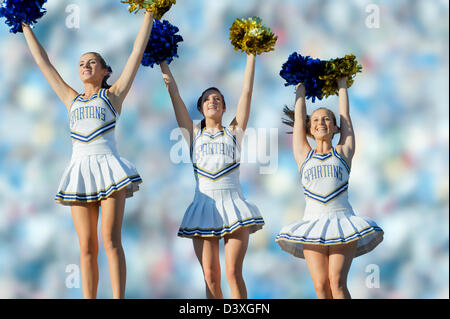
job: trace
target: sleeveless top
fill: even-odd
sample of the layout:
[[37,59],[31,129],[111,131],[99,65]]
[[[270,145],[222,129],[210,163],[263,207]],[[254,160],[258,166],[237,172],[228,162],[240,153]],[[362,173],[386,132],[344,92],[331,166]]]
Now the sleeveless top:
[[322,212],[346,210],[352,211],[352,207],[348,201],[348,184],[350,169],[346,162],[337,152],[333,146],[331,153],[323,154],[316,154],[312,149],[308,154],[303,164],[300,169],[301,179],[306,202],[305,214],[312,212]]
[[99,154],[116,153],[116,144],[114,131],[118,115],[107,96],[106,95],[106,89],[102,88],[99,92],[88,99],[81,98],[81,94],[76,97],[72,103],[70,111],[70,123],[71,135],[73,146],[73,155],[90,155]]
[[240,187],[239,180],[240,152],[240,147],[235,136],[225,127],[214,134],[207,133],[206,128],[199,130],[193,140],[191,147],[191,160],[193,164],[196,181],[198,190],[236,189]]

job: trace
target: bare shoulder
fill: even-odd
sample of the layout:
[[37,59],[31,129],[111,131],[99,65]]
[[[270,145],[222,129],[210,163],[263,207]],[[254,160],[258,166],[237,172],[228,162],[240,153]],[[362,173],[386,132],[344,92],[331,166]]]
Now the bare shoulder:
[[68,112],[70,112],[73,104],[80,94],[74,90],[72,88],[69,93],[63,102]]

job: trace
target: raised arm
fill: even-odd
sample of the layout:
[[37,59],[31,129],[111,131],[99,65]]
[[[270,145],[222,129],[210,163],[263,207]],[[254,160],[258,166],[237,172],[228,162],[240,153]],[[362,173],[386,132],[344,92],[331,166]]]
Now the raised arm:
[[340,139],[338,145],[340,145],[343,154],[346,159],[351,160],[354,154],[355,148],[355,139],[354,132],[350,116],[349,105],[348,93],[347,86],[347,77],[337,79],[338,84],[339,104],[340,126]]
[[[193,126],[193,122],[190,117],[187,109],[179,93],[178,87],[167,63],[165,61],[160,64],[163,79],[168,91],[171,99],[175,114],[176,119],[179,126],[182,129],[184,137],[188,140],[189,144],[192,139],[194,127]],[[189,136],[184,135],[186,131]]]
[[144,19],[139,32],[134,43],[132,51],[119,78],[109,89],[109,97],[117,112],[120,114],[123,101],[128,93],[134,80],[142,59],[151,31],[153,23],[153,12],[147,11],[144,15]]
[[253,88],[255,69],[255,62],[256,56],[252,54],[248,54],[247,59],[246,66],[244,74],[243,87],[241,95],[238,103],[236,115],[230,124],[232,126],[240,130],[245,131],[248,122],[250,111],[251,101]]
[[73,89],[65,82],[57,71],[51,63],[45,50],[36,38],[31,28],[27,25],[23,23],[22,26],[24,36],[31,53],[34,59],[44,76],[47,80],[57,95],[61,100],[69,111],[73,99],[77,96],[77,92]]
[[294,157],[297,163],[299,168],[300,168],[304,161],[308,153],[312,149],[307,139],[306,114],[305,86],[300,82],[296,87],[296,100],[294,113],[295,115],[294,119],[293,136],[293,149]]

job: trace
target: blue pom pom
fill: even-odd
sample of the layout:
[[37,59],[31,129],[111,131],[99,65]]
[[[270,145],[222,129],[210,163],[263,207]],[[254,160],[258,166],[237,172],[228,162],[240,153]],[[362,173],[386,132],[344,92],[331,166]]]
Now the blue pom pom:
[[282,66],[282,70],[279,72],[281,77],[286,80],[285,86],[296,85],[301,82],[305,85],[306,98],[311,98],[313,103],[317,97],[320,101],[322,98],[322,90],[324,83],[319,77],[324,71],[324,62],[319,59],[314,59],[308,56],[303,56],[294,52],[289,57],[287,61]]
[[0,6],[0,18],[5,16],[6,20],[6,24],[10,27],[10,33],[24,32],[22,30],[22,22],[26,23],[31,27],[37,23],[37,19],[41,18],[47,11],[43,8],[44,3],[48,0],[4,0]]
[[175,34],[180,30],[175,26],[171,25],[167,20],[160,21],[155,19],[153,25],[150,37],[145,51],[141,63],[144,66],[148,66],[152,67],[156,64],[159,64],[164,61],[170,64],[174,57],[178,57],[177,53],[178,47],[178,42],[184,41],[180,35]]

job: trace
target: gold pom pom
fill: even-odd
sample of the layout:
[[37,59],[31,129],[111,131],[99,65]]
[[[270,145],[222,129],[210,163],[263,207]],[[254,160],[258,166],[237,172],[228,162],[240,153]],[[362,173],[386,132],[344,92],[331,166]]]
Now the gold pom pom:
[[324,86],[322,90],[322,97],[327,97],[331,95],[338,95],[337,79],[344,77],[348,77],[347,82],[348,89],[354,82],[354,78],[357,72],[361,72],[362,66],[357,63],[355,55],[351,54],[341,58],[333,59],[325,62],[325,66],[324,75],[318,77],[324,81]]
[[236,19],[230,29],[230,39],[235,50],[240,50],[249,54],[253,54],[258,55],[264,52],[268,52],[274,50],[274,46],[277,40],[277,36],[267,27],[262,25],[262,20],[258,17],[252,17],[247,19]]
[[121,0],[121,4],[122,3],[130,4],[128,9],[130,13],[132,12],[136,13],[140,10],[144,9],[153,12],[156,19],[160,20],[165,13],[170,9],[172,5],[176,3],[176,0]]

